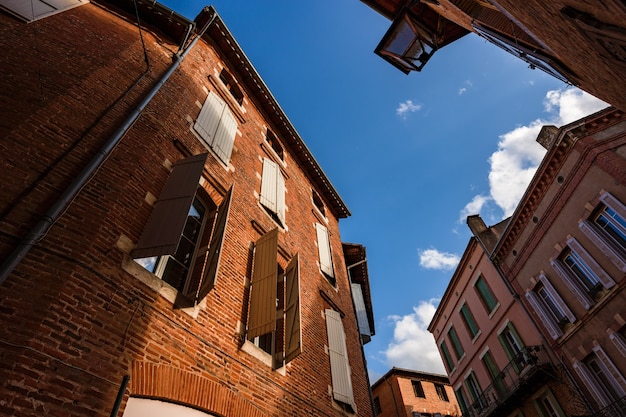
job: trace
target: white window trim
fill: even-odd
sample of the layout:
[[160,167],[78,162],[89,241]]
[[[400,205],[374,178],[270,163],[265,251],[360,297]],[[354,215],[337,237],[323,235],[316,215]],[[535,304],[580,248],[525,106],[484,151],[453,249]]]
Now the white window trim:
[[576,322],[576,317],[570,309],[557,291],[552,284],[550,280],[546,277],[544,273],[540,273],[539,280],[543,285],[546,290],[550,295],[556,303],[565,317],[567,317],[571,324]]
[[615,284],[615,282],[610,276],[597,262],[585,249],[574,237],[569,237],[566,242],[570,249],[578,254],[580,257],[595,274],[598,278],[602,285],[607,289],[612,288]]
[[609,332],[609,337],[617,349],[623,357],[626,357],[626,341],[624,337],[619,333],[618,333],[611,330]]
[[552,259],[550,262],[551,265],[559,277],[560,277],[570,290],[576,297],[582,306],[588,311],[595,302],[589,296],[586,291],[580,288],[580,286],[563,264],[561,260],[557,259]]
[[623,376],[613,362],[600,345],[596,345],[592,349],[606,373],[607,377],[613,382],[613,388],[617,391],[619,398],[626,396],[626,381]]
[[551,315],[549,311],[547,311],[548,307],[544,306],[543,302],[535,292],[528,290],[525,295],[529,303],[539,318],[542,323],[544,327],[548,332],[553,340],[556,340],[561,337],[564,333],[556,322]]

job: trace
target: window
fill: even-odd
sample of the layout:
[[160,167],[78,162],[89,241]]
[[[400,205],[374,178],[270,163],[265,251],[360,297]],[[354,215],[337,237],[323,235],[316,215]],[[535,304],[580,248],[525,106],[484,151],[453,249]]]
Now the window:
[[472,407],[480,410],[484,409],[487,405],[485,397],[482,395],[482,391],[473,371],[471,371],[468,375],[465,380],[465,384],[470,396],[472,403]]
[[610,193],[604,193],[600,198],[601,203],[592,215],[590,219],[579,223],[579,228],[622,272],[626,272],[626,207]]
[[[253,271],[250,287],[250,300],[246,338],[273,357],[273,367],[280,367],[283,363],[287,363],[301,353],[301,328],[300,305],[299,276],[299,261],[298,254],[292,257],[283,271],[277,263],[278,247],[278,229],[274,229],[259,238],[255,244],[254,253]],[[284,318],[278,319],[277,310],[284,311]],[[284,334],[279,331],[284,329]]]
[[274,162],[267,158],[264,158],[263,163],[262,180],[261,189],[260,202],[266,209],[270,215],[277,223],[283,227],[285,226],[285,181],[278,165]]
[[374,400],[374,406],[376,415],[380,414],[383,411],[381,406],[380,399],[379,397],[375,397]]
[[448,348],[445,342],[446,341],[442,341],[439,347],[440,347],[440,351],[444,360],[444,364],[446,365],[447,371],[449,373],[454,369],[454,365]]
[[88,4],[88,0],[34,0],[30,1],[16,0],[0,0],[0,8],[5,10],[19,18],[27,22],[30,22],[47,17],[84,4]]
[[230,160],[237,130],[237,123],[232,113],[224,101],[214,93],[210,92],[202,108],[194,125],[194,129],[203,140],[208,147],[213,151],[224,164],[228,164]]
[[323,224],[316,223],[316,230],[320,265],[320,269],[331,283],[331,284],[335,285],[336,281],[335,279],[332,258],[332,254],[329,236],[327,228]]
[[486,351],[482,357],[481,360],[490,377],[497,392],[498,398],[505,398],[507,394],[507,389],[504,384],[503,377],[490,351]]
[[562,336],[565,325],[569,323],[573,323],[576,319],[573,314],[546,276],[542,273],[539,277],[539,284],[531,291],[526,291],[526,297],[529,303],[552,338],[555,340]]
[[469,403],[462,387],[463,386],[459,386],[455,391],[455,395],[460,408],[463,415],[469,415]]
[[243,93],[241,89],[235,80],[230,73],[229,73],[223,68],[219,76],[220,79],[226,88],[227,88],[231,95],[240,106],[243,102]]
[[457,360],[459,360],[463,357],[464,353],[464,351],[460,342],[458,338],[458,336],[454,328],[455,327],[451,327],[448,332],[448,335],[452,343],[453,349],[457,357]]
[[436,383],[435,382],[435,387],[438,398],[442,401],[449,402],[449,399],[444,385]]
[[340,313],[330,309],[325,310],[328,339],[328,347],[330,359],[333,398],[352,412],[356,412],[356,406],[354,401],[351,380],[351,375],[345,339],[345,335]]
[[485,279],[481,275],[475,283],[475,287],[483,304],[486,309],[488,313],[492,313],[498,304],[498,303],[487,283]]
[[479,329],[471,312],[467,304],[463,304],[460,311],[463,321],[472,339],[474,339],[479,333]]
[[547,392],[542,393],[539,397],[534,400],[534,405],[538,412],[540,417],[566,417],[566,415],[561,408],[558,402],[551,392],[547,390]]
[[325,209],[324,204],[321,198],[318,193],[314,190],[312,190],[312,198],[314,205],[319,211],[322,215],[323,216],[325,216]]
[[422,386],[421,381],[415,380],[411,380],[413,390],[415,397],[421,398],[425,398],[425,394]]
[[499,340],[509,359],[514,365],[517,372],[519,373],[529,364],[530,360],[529,356],[522,341],[513,324],[509,322],[499,334],[498,336]]
[[268,129],[266,132],[266,138],[265,136],[266,141],[281,160],[284,160],[284,152],[282,147],[278,139],[274,133]]
[[177,289],[189,302],[196,303],[206,296],[215,283],[218,270],[221,249],[227,221],[232,189],[228,193],[219,207],[197,186],[208,154],[203,154],[184,159],[175,164],[157,201],[139,240],[131,255],[135,261]]
[[617,349],[623,357],[626,357],[626,326],[624,326],[617,332],[609,331],[609,337]]
[[623,387],[626,386],[626,382],[619,370],[604,351],[601,346],[597,345],[593,347],[593,352],[584,359],[583,362],[575,362],[573,366],[596,401],[601,408],[605,407],[625,396],[626,394]]
[[558,259],[552,260],[551,264],[557,273],[563,280],[585,308],[588,309],[594,304],[596,295],[601,291],[603,287],[608,289],[615,285],[614,281],[597,263],[575,238],[569,238],[567,241],[567,247]]

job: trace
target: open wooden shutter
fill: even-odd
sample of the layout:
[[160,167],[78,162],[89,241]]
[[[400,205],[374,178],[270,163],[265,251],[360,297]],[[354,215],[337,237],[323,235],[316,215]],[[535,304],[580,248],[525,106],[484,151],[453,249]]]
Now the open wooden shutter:
[[131,253],[131,257],[136,259],[169,254],[174,254],[180,240],[190,207],[193,201],[208,153],[205,153],[183,159],[175,164],[167,180],[159,198],[154,207],[137,245]]
[[577,283],[576,283],[560,260],[554,259],[549,262],[553,268],[559,276],[576,297],[585,309],[589,310],[594,303],[594,302],[585,291],[583,291]]
[[221,118],[220,123],[215,134],[215,137],[212,148],[222,161],[227,165],[230,160],[237,128],[237,123],[235,118],[228,107],[229,106],[225,106]]
[[320,263],[320,269],[326,274],[330,277],[334,278],[334,272],[333,268],[331,250],[328,232],[327,228],[321,224],[316,223],[316,228],[318,244],[318,248]]
[[621,272],[626,272],[626,261],[618,248],[611,242],[605,239],[604,234],[606,233],[602,231],[592,222],[586,220],[579,223],[579,228],[591,242],[605,254],[610,259],[613,264],[619,268]]
[[352,295],[356,312],[358,325],[361,336],[362,335],[369,337],[371,336],[371,332],[367,315],[367,311],[365,305],[362,288],[360,284],[356,283],[351,284]]
[[220,123],[223,111],[226,105],[224,101],[219,98],[215,93],[210,92],[198,116],[194,125],[194,128],[206,142],[210,146],[212,146],[214,142],[216,132]]
[[596,356],[602,364],[607,377],[611,380],[613,389],[617,392],[619,398],[626,396],[626,381],[619,370],[600,345],[595,345],[592,349]]
[[254,255],[253,274],[250,292],[250,302],[248,322],[247,340],[252,340],[256,337],[275,331],[276,324],[277,268],[278,229],[275,228],[258,239],[255,245]]
[[204,267],[199,271],[201,279],[201,283],[196,295],[195,292],[191,298],[196,300],[196,302],[202,300],[215,285],[219,267],[221,251],[225,235],[229,212],[230,203],[232,198],[233,187],[231,187],[221,204],[218,208],[209,244],[205,256]]
[[326,309],[325,313],[328,337],[328,344],[330,360],[333,395],[334,399],[343,403],[351,406],[356,413],[356,407],[354,401],[351,380],[351,374],[348,359],[344,331],[340,313],[330,309]]
[[549,279],[542,273],[539,276],[539,280],[543,285],[545,289],[556,303],[563,313],[568,319],[570,323],[574,323],[576,320],[575,316],[568,306],[554,287]]
[[588,369],[587,365],[581,362],[576,361],[573,363],[573,367],[577,374],[587,387],[598,404],[602,407],[609,405],[611,402],[611,400],[598,385],[590,370]]
[[300,304],[299,261],[299,256],[297,252],[296,254],[290,261],[287,266],[285,271],[286,287],[285,310],[285,363],[289,362],[302,352],[301,322]]

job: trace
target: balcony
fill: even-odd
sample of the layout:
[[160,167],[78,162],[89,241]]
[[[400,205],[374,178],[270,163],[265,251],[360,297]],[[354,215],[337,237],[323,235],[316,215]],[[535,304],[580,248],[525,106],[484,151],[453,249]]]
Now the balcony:
[[626,396],[625,396],[592,415],[592,417],[605,417],[626,416]]
[[554,368],[547,354],[542,346],[529,346],[520,351],[503,369],[494,379],[492,384],[486,387],[478,399],[470,405],[467,416],[464,412],[463,417],[488,417],[504,415],[518,406],[529,396],[539,388],[541,384],[551,377]]

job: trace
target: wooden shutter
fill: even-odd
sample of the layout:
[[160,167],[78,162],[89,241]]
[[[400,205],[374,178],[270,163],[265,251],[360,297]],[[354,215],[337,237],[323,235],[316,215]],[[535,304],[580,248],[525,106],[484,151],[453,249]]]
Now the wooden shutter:
[[340,313],[330,309],[326,309],[325,313],[327,329],[329,354],[330,358],[333,398],[336,400],[349,405],[353,407],[353,411],[357,411],[354,403],[350,369],[348,359],[344,331]]
[[281,173],[277,165],[276,170],[277,170],[276,175],[276,214],[280,222],[283,226],[286,224],[285,219],[286,221],[285,213],[286,215],[285,192],[285,182],[284,178]]
[[209,146],[213,147],[216,133],[224,110],[226,106],[225,102],[212,92],[209,93],[194,125],[194,128],[198,133],[206,142]]
[[85,4],[89,1],[86,0],[48,0],[44,1],[40,0],[33,0],[29,1],[21,0],[0,0],[0,8],[8,11],[28,22],[43,18],[56,13],[78,6]]
[[359,330],[361,335],[371,336],[371,331],[369,326],[369,322],[361,285],[357,283],[351,283],[352,295],[354,302]]
[[130,254],[135,259],[175,253],[188,215],[189,209],[193,201],[208,153],[183,159],[175,164],[155,205],[137,245]]
[[561,297],[548,278],[542,273],[538,276],[540,281],[543,285],[545,289],[556,303],[563,313],[568,319],[572,323],[576,322],[576,317],[565,302]]
[[316,228],[318,244],[318,248],[320,263],[320,268],[324,273],[333,278],[334,278],[334,273],[332,261],[331,250],[328,232],[327,228],[321,224],[316,223]]
[[626,381],[618,369],[600,345],[595,345],[592,349],[603,366],[605,372],[612,383],[613,388],[620,398],[626,396]]
[[608,289],[614,286],[615,282],[608,274],[582,246],[575,238],[571,237],[572,238],[567,239],[567,245],[583,259],[583,260],[596,275],[604,287]]
[[212,146],[213,150],[224,163],[228,164],[230,160],[237,128],[237,123],[235,118],[229,108],[226,105],[223,110],[219,124],[217,128]]
[[594,377],[589,370],[585,364],[577,361],[573,363],[573,367],[576,372],[581,379],[587,387],[598,404],[602,407],[609,405],[611,401],[601,388],[598,385]]
[[205,254],[205,259],[204,266],[200,271],[201,284],[195,297],[196,302],[202,300],[215,285],[219,267],[221,251],[226,231],[226,227],[229,215],[229,209],[233,191],[233,187],[231,187],[221,204],[218,208],[208,248]]
[[250,293],[250,302],[248,324],[247,339],[251,340],[257,337],[274,331],[276,327],[276,307],[277,285],[277,253],[278,229],[275,228],[258,239],[255,245],[253,271]]
[[553,268],[559,276],[576,297],[584,308],[588,310],[592,307],[593,301],[586,292],[582,290],[578,284],[577,284],[563,265],[561,261],[554,259],[549,262]]
[[626,357],[626,341],[622,335],[613,331],[611,331],[609,335],[610,340],[611,340],[617,349],[623,357]]
[[279,169],[276,163],[264,157],[263,165],[260,203],[271,211],[277,214],[277,177],[279,174]]
[[545,309],[542,302],[538,298],[537,294],[533,291],[526,291],[525,295],[531,306],[552,338],[555,340],[562,336],[563,332],[555,321]]
[[297,253],[290,261],[287,266],[285,271],[286,287],[285,310],[285,363],[289,362],[302,352],[301,326],[299,268],[299,256]]
[[604,238],[604,233],[595,224],[586,220],[579,223],[579,228],[592,243],[604,253],[619,270],[626,273],[626,261],[621,253],[621,251],[614,247],[613,243]]
[[606,192],[600,197],[600,201],[615,211],[618,215],[624,219],[626,219],[626,206],[620,202],[617,198],[616,198],[610,193]]

